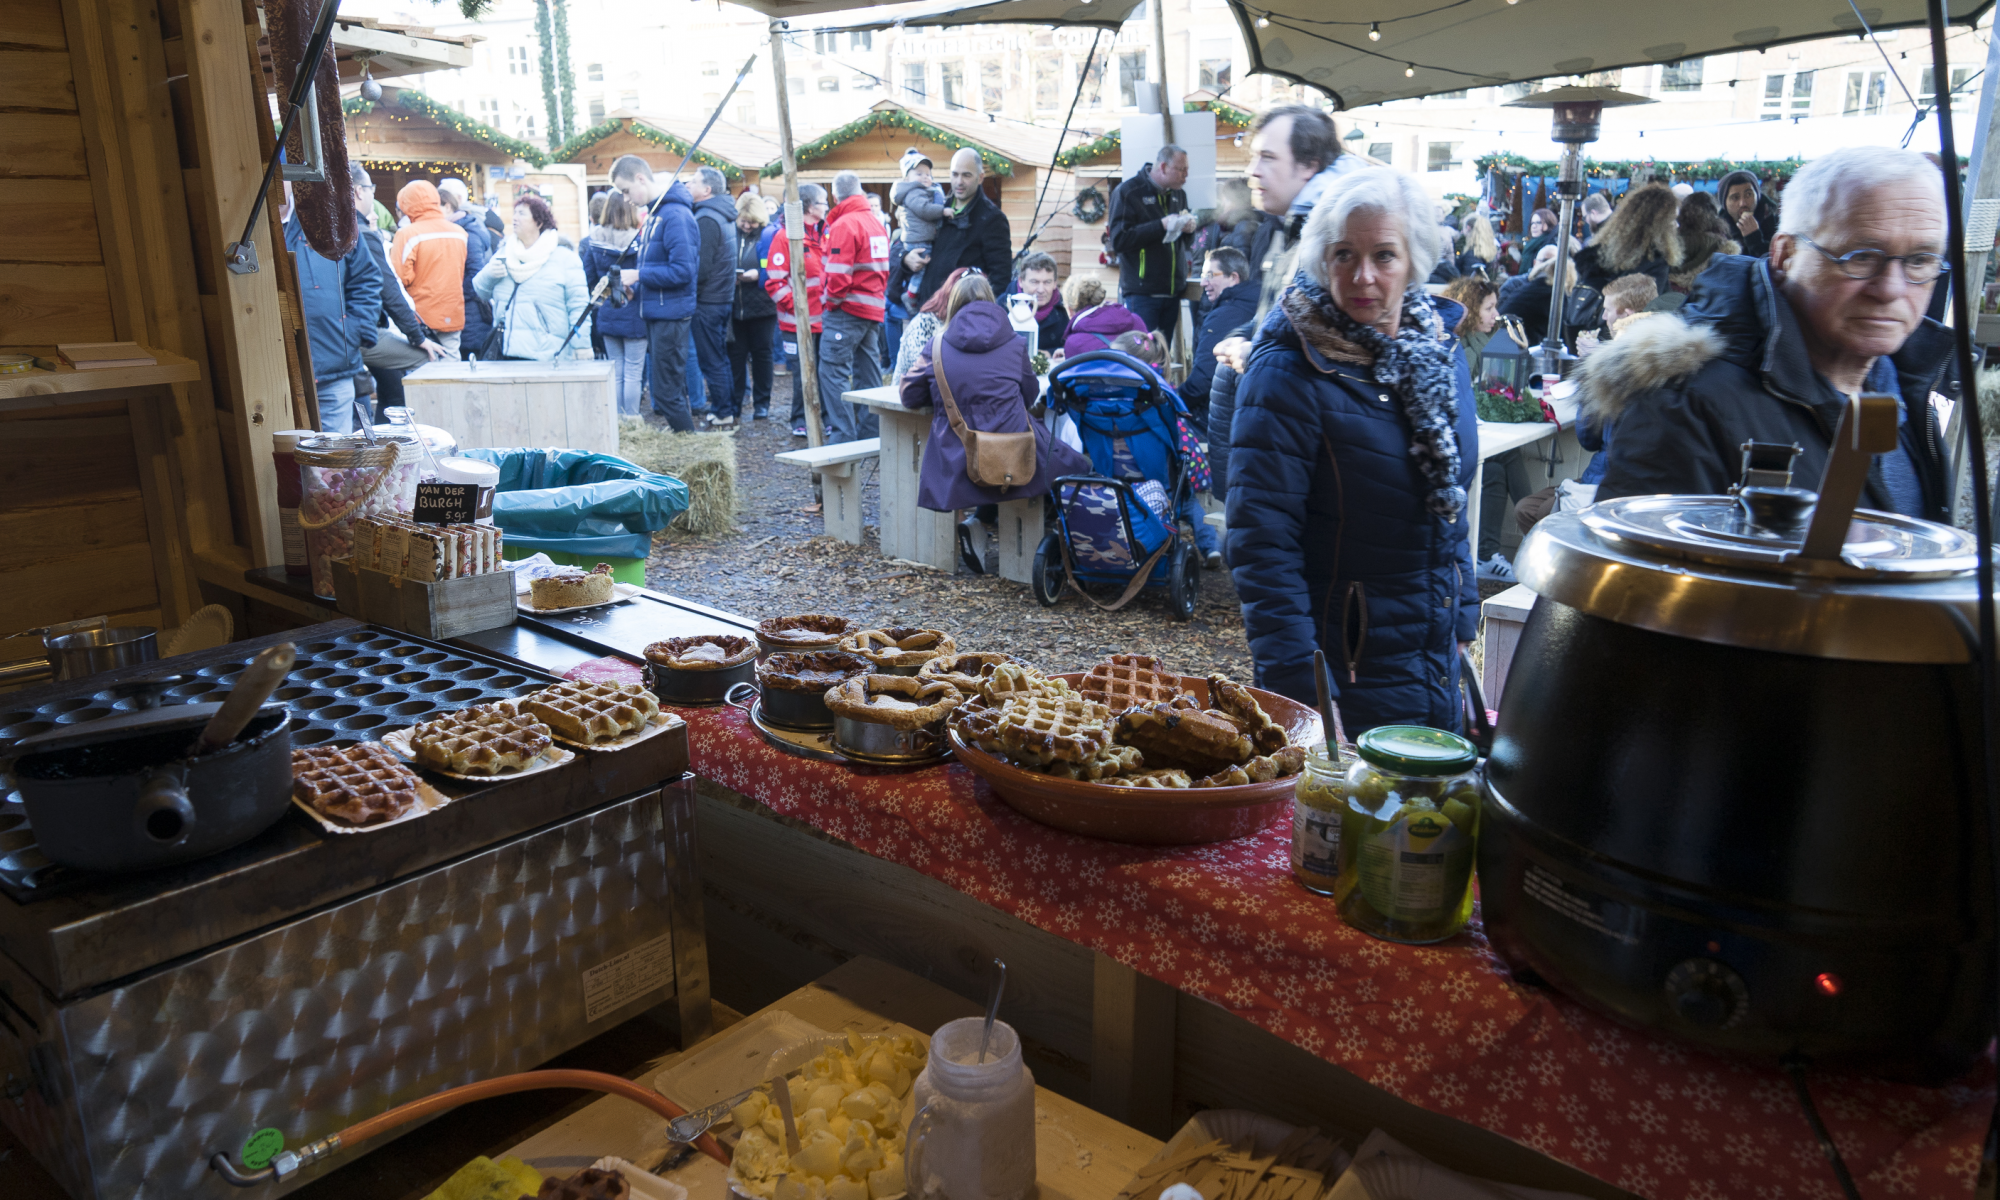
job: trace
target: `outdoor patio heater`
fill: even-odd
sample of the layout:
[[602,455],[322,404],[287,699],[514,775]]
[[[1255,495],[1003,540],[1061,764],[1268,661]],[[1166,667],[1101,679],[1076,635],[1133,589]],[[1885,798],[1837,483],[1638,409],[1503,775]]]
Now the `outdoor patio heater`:
[[[1534,354],[1536,374],[1558,380],[1574,357],[1566,352],[1563,340],[1564,293],[1561,287],[1570,259],[1569,243],[1576,205],[1584,196],[1585,186],[1581,169],[1582,146],[1598,139],[1603,108],[1653,103],[1649,98],[1606,87],[1568,86],[1529,95],[1506,105],[1512,107],[1552,109],[1552,140],[1563,145],[1556,190],[1560,205],[1560,230],[1546,338]],[[1532,263],[1523,263],[1523,269],[1532,269]]]

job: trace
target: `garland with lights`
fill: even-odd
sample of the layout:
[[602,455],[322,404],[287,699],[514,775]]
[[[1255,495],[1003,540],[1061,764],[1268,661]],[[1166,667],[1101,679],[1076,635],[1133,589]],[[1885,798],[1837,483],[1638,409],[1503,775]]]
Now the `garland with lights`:
[[[551,152],[551,161],[581,163],[583,152],[595,144],[623,130],[641,140],[671,151],[686,159],[692,143],[673,134],[631,118],[613,118],[582,131]],[[696,150],[692,157],[694,163],[718,168],[732,183],[745,177],[741,168],[705,150]]]
[[504,134],[420,92],[401,89],[393,102],[373,103],[356,96],[342,101],[342,112],[349,117],[371,115],[394,122],[406,121],[408,117],[397,115],[394,109],[400,109],[425,118],[513,157],[522,159],[539,168],[551,162],[546,152],[528,143]]
[[[1583,160],[1582,169],[1587,177],[1624,180],[1643,170],[1672,181],[1714,182],[1736,170],[1747,170],[1765,182],[1786,181],[1805,164],[1802,158],[1780,160],[1752,160],[1736,161],[1721,159],[1680,162],[1652,160]],[[1561,172],[1557,161],[1534,161],[1517,154],[1502,152],[1477,157],[1473,165],[1480,174],[1496,171],[1511,175],[1556,178]]]
[[1071,169],[1100,157],[1118,154],[1122,143],[1121,132],[1114,129],[1092,140],[1071,148],[1060,153],[1055,160],[1057,166],[1064,169]]
[[1241,130],[1248,129],[1254,122],[1257,115],[1220,99],[1207,99],[1183,102],[1183,111],[1191,112],[1206,111],[1214,114],[1219,125]]
[[[933,125],[900,108],[869,111],[861,117],[795,149],[795,161],[801,165],[820,157],[869,133],[880,130],[900,129],[952,149],[973,148],[978,152],[986,171],[992,175],[1012,176],[1013,162],[985,148],[976,145],[963,135]],[[762,167],[764,176],[782,173],[782,159]]]

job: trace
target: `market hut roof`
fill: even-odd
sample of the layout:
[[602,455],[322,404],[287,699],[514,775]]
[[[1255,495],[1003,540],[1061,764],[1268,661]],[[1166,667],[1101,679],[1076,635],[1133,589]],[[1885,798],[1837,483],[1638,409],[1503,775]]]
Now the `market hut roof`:
[[[473,63],[473,45],[486,39],[477,34],[457,35],[441,34],[429,27],[342,15],[336,20],[328,52],[336,58],[339,79],[343,86],[361,80],[365,62],[368,75],[378,81],[435,71],[464,69]],[[257,51],[267,72],[271,68],[269,39],[267,34],[258,38]]]
[[[986,173],[1004,176],[1013,175],[1016,164],[1026,168],[1046,167],[1058,150],[1059,129],[1008,120],[990,120],[983,114],[962,110],[946,110],[882,99],[858,119],[815,136],[795,147],[796,161],[803,166],[860,137],[879,131],[900,131],[954,150],[969,146],[979,151]],[[1072,128],[1061,141],[1073,146],[1089,139],[1089,134]],[[780,173],[783,162],[774,160],[762,169],[767,176]]]
[[342,100],[351,157],[361,162],[451,162],[506,163],[518,158],[540,168],[550,161],[546,151],[500,132],[435,99],[415,90],[384,87],[382,101],[377,105],[354,95]]
[[[685,157],[705,124],[702,118],[665,117],[622,110],[614,110],[604,122],[580,132],[551,153],[551,161],[582,163],[590,148],[621,131]],[[740,125],[718,118],[691,161],[719,169],[733,182],[752,172],[762,171],[770,157],[781,154],[781,143],[776,130]]]

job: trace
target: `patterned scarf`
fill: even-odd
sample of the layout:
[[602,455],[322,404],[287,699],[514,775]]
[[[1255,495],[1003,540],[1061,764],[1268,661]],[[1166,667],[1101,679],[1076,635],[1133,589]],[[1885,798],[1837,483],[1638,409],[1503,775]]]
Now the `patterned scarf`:
[[1449,523],[1457,521],[1469,501],[1466,490],[1458,483],[1462,454],[1455,429],[1460,403],[1456,388],[1456,360],[1436,308],[1421,285],[1413,285],[1404,292],[1398,329],[1392,337],[1349,316],[1336,305],[1329,292],[1300,270],[1293,284],[1334,333],[1373,354],[1373,380],[1396,397],[1413,432],[1409,453],[1432,488],[1425,499],[1428,510]]

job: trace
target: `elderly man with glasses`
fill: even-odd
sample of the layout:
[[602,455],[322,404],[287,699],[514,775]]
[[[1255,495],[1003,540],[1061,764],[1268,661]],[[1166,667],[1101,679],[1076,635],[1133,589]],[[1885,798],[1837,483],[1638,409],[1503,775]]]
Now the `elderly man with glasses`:
[[1840,415],[1850,396],[1867,391],[1896,395],[1903,405],[1900,445],[1874,462],[1862,503],[1867,507],[1944,521],[1948,503],[1944,443],[1930,397],[1950,393],[1951,332],[1924,315],[1934,287],[1944,286],[1946,219],[1939,169],[1915,152],[1877,147],[1845,147],[1809,163],[1790,182],[1768,260],[1717,255],[1678,314],[1641,320],[1584,362],[1578,373],[1585,421],[1605,426],[1609,459],[1596,498],[1659,493],[1721,493],[1739,481],[1744,441],[1802,445],[1793,473],[1800,486],[1817,486]]

